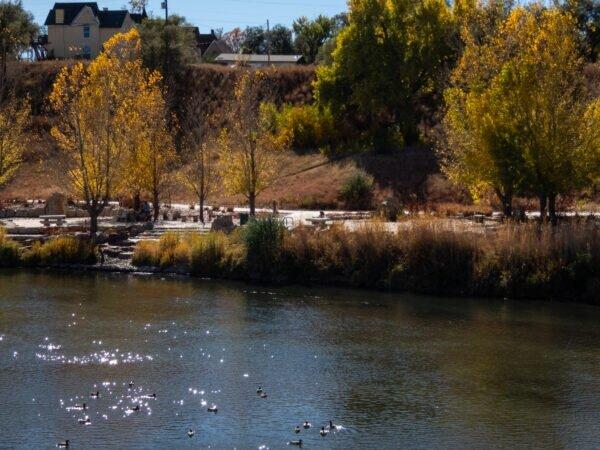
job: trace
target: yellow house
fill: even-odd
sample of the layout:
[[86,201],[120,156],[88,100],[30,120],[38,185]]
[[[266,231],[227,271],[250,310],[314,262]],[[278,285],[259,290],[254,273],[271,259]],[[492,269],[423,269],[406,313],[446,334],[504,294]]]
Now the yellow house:
[[109,38],[118,33],[126,32],[147,17],[145,10],[142,14],[131,14],[126,10],[110,10],[106,9],[100,10],[96,2],[80,2],[76,3],[56,3],[48,15],[45,24],[48,30],[48,42],[45,46],[49,56],[60,59],[93,59],[101,52],[103,45]]

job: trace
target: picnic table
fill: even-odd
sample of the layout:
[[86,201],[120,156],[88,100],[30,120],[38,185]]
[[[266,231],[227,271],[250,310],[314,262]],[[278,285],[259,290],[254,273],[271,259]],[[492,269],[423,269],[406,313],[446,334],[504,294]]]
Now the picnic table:
[[50,227],[54,224],[58,227],[63,226],[66,221],[66,215],[42,215],[41,217],[40,215],[41,222],[44,226],[45,227]]

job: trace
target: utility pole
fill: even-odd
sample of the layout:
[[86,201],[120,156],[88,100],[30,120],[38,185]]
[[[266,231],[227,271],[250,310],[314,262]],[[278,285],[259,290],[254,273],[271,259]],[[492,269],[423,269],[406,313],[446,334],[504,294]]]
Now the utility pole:
[[161,8],[165,10],[165,23],[169,22],[168,21],[168,0],[164,0],[161,5],[163,7]]
[[267,48],[268,64],[270,67],[271,63],[271,42],[270,27],[270,23],[268,19],[267,21],[267,37],[266,35],[267,41]]

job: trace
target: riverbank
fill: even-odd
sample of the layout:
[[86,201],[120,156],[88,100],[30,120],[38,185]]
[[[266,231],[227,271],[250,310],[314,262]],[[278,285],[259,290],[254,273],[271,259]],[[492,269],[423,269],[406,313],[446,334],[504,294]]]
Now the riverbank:
[[391,232],[383,224],[371,223],[351,229],[335,225],[324,231],[302,227],[289,231],[277,220],[270,218],[256,221],[227,235],[222,233],[166,233],[157,240],[141,240],[131,252],[131,261],[100,254],[81,238],[63,236],[24,250],[0,234],[0,267],[41,267],[68,270],[91,270],[115,272],[147,272],[207,278],[237,280],[255,283],[339,286],[424,294],[546,300],[600,304],[600,228],[596,221],[582,220],[562,224],[557,227],[535,224],[504,224],[495,228],[475,231],[452,228],[444,221],[416,221],[396,232]]

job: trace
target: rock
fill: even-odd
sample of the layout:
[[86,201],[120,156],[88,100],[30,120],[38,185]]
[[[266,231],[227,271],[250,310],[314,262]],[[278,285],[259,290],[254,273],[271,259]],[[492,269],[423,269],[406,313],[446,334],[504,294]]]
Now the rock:
[[58,193],[54,193],[48,198],[46,202],[45,211],[44,211],[46,215],[67,215],[67,198],[64,194]]
[[102,232],[100,232],[96,234],[96,236],[95,240],[96,244],[100,245],[108,243],[109,237],[106,233]]
[[230,233],[235,227],[233,223],[233,216],[229,215],[216,216],[211,226],[211,231],[219,231],[227,233]]
[[128,239],[128,233],[126,232],[115,232],[109,234],[108,237],[107,243],[110,245],[117,245],[122,242]]
[[128,228],[129,236],[131,237],[135,237],[139,235],[144,232],[144,228],[141,226],[137,225],[133,225]]

